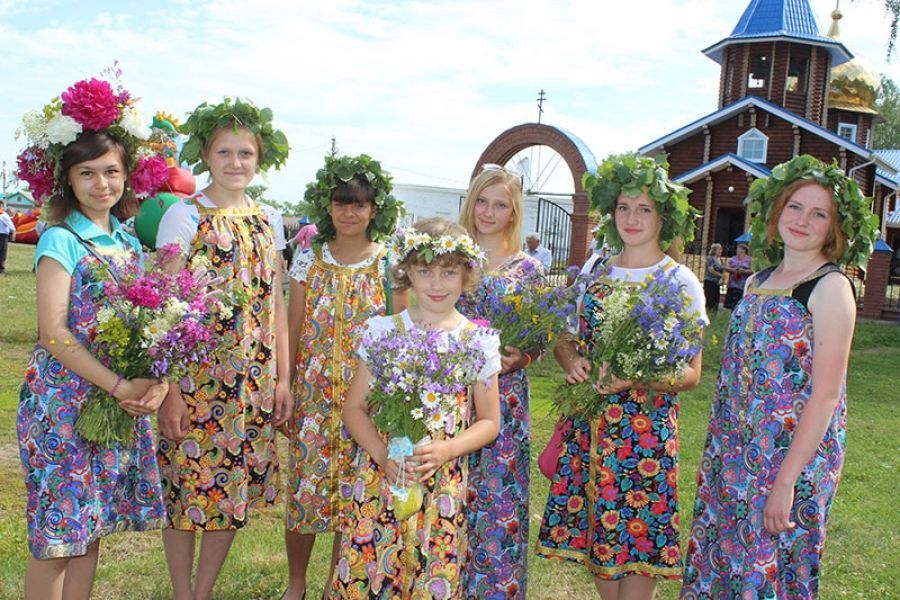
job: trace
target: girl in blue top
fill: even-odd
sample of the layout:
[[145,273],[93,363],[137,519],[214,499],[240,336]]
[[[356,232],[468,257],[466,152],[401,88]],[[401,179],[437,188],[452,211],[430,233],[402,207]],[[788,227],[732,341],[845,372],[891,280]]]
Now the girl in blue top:
[[[32,172],[58,173],[49,192],[48,210],[51,227],[41,236],[35,256],[39,339],[30,358],[18,408],[17,431],[27,495],[28,542],[31,553],[26,569],[25,594],[26,599],[89,598],[97,563],[100,538],[116,531],[162,528],[165,515],[149,418],[164,399],[169,385],[145,378],[128,380],[106,367],[96,356],[97,313],[104,305],[102,265],[115,275],[116,265],[108,258],[126,255],[140,261],[140,244],[123,230],[119,220],[134,212],[135,200],[127,182],[132,161],[125,143],[105,128],[97,130],[60,113],[54,119],[71,130],[46,128],[53,141],[40,153],[29,147],[19,161]],[[123,409],[136,418],[131,447],[114,444],[106,448],[86,442],[74,429],[82,405],[95,386],[115,397]],[[74,113],[96,128],[95,114]],[[123,126],[118,128],[121,138],[139,143]],[[116,100],[129,108],[131,100]]]

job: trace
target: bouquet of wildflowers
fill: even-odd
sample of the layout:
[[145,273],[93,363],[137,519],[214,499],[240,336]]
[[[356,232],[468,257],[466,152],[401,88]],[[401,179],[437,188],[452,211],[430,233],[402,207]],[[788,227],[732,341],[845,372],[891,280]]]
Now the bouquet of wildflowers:
[[470,304],[474,313],[500,332],[500,348],[511,346],[526,352],[545,348],[559,333],[566,330],[569,323],[574,321],[578,294],[578,286],[566,287],[548,286],[545,279],[530,260],[522,263],[522,276],[509,286],[508,279],[490,274],[485,275],[476,293],[464,301]]
[[[202,258],[198,258],[188,267],[173,275],[160,268],[181,251],[177,244],[170,244],[157,251],[155,268],[145,272],[136,261],[126,262],[116,269],[117,279],[106,277],[103,291],[107,304],[97,313],[98,329],[95,340],[99,348],[98,356],[105,365],[125,378],[179,379],[187,374],[190,368],[200,368],[209,363],[217,343],[213,316],[215,312],[227,314],[231,306],[221,302],[216,292],[208,292],[211,282]],[[135,418],[124,412],[114,397],[95,387],[82,407],[75,429],[86,440],[100,445],[131,444]]]
[[406,458],[412,455],[414,444],[427,443],[442,432],[451,435],[462,416],[456,397],[475,381],[486,360],[475,338],[490,331],[481,327],[465,332],[457,339],[441,331],[430,331],[414,328],[407,331],[392,330],[365,342],[369,358],[368,365],[373,376],[367,400],[373,411],[372,419],[377,428],[391,437],[388,450],[389,457],[400,464],[400,477],[392,489],[395,516],[402,520],[417,512],[422,504],[424,491],[420,483],[405,483],[403,466]]
[[[602,298],[603,309],[597,313],[597,319],[592,325],[592,343],[585,353],[592,366],[593,377],[589,381],[576,384],[563,384],[557,392],[554,403],[562,414],[589,418],[603,410],[609,397],[598,395],[595,386],[601,365],[607,364],[606,375],[643,384],[658,381],[675,381],[682,375],[692,359],[702,348],[702,326],[697,313],[691,309],[691,300],[684,288],[675,277],[675,269],[658,269],[640,284],[617,281],[609,281],[610,291]],[[652,396],[648,394],[648,402],[652,402]]]

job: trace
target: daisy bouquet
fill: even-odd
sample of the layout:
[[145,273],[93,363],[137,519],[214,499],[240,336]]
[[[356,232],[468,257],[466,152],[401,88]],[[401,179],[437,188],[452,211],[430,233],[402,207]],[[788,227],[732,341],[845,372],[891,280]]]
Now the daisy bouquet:
[[[137,261],[124,262],[116,267],[117,278],[106,276],[103,291],[107,304],[97,312],[97,332],[94,339],[101,362],[124,378],[180,379],[190,371],[208,364],[217,345],[213,313],[228,315],[231,306],[221,301],[216,293],[208,291],[212,282],[202,258],[196,259],[187,267],[172,275],[161,268],[180,252],[178,244],[169,244],[157,252],[154,268],[144,271]],[[131,443],[135,419],[121,408],[115,398],[95,387],[83,405],[75,428],[85,440],[101,445]],[[108,273],[109,267],[98,267]]]
[[414,328],[406,331],[392,330],[366,341],[369,368],[373,376],[368,398],[374,424],[382,432],[390,436],[388,457],[400,464],[400,478],[391,488],[395,516],[402,520],[417,512],[423,501],[424,491],[420,483],[405,482],[403,465],[417,445],[427,443],[443,434],[452,435],[460,419],[465,418],[457,399],[476,379],[486,360],[475,337],[490,331],[480,327],[462,332],[458,339],[441,331],[431,331]]
[[512,346],[524,352],[543,349],[560,333],[567,330],[570,323],[574,323],[576,302],[578,290],[577,286],[567,287],[550,286],[532,262],[527,261],[522,264],[522,276],[509,286],[507,278],[487,274],[483,277],[481,285],[470,301],[475,314],[500,332],[500,347]]
[[[702,324],[698,313],[691,308],[691,300],[683,286],[675,277],[675,269],[658,269],[640,284],[609,280],[610,289],[602,299],[603,310],[595,313],[597,319],[590,323],[592,343],[582,347],[582,353],[591,363],[592,378],[588,381],[575,384],[562,384],[555,395],[554,404],[562,414],[589,418],[603,410],[608,402],[608,396],[598,394],[595,387],[598,381],[598,373],[604,372],[606,381],[613,375],[620,379],[629,380],[638,385],[658,381],[674,382],[682,375],[692,359],[702,348]],[[652,395],[648,395],[648,402],[652,402]]]

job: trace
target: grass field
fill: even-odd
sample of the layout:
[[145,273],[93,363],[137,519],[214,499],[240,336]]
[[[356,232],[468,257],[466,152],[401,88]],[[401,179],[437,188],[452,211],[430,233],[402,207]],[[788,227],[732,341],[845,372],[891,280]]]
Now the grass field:
[[[900,456],[900,327],[883,323],[859,323],[850,364],[848,454],[830,525],[823,571],[821,599],[877,599],[900,598],[900,551],[900,516],[895,495]],[[23,486],[15,436],[15,411],[25,363],[36,333],[34,277],[30,270],[34,247],[12,244],[6,275],[0,275],[0,600],[21,599],[24,564],[26,557]],[[278,598],[286,583],[286,562],[283,549],[282,508],[260,512],[247,529],[239,534],[219,580],[215,597],[224,600]],[[161,599],[169,597],[168,580],[159,532],[114,535],[103,541],[94,599]],[[701,387],[682,396],[681,428],[682,468],[680,479],[683,523],[689,524],[698,462],[705,434],[711,393],[719,361],[719,347],[713,342],[704,355],[705,370]],[[586,571],[575,565],[530,557],[529,599],[596,598]],[[532,368],[533,455],[538,453],[548,438],[555,418],[549,412],[549,397],[561,373],[550,360]],[[548,486],[534,464],[532,472],[531,512],[531,538],[535,540]],[[330,540],[324,538],[316,547],[311,568],[310,599],[321,592]],[[665,582],[660,585],[660,598],[677,598],[678,584]],[[712,326],[720,341],[726,317],[720,314]]]

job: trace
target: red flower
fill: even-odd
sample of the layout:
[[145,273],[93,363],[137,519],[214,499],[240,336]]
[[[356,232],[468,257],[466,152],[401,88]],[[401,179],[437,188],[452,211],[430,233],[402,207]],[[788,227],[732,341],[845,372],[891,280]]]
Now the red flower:
[[65,92],[61,93],[62,105],[62,114],[70,117],[81,124],[83,128],[97,131],[107,128],[118,119],[120,113],[118,105],[119,99],[108,82],[93,78],[75,83]]
[[646,416],[642,414],[638,414],[631,417],[631,426],[634,431],[638,433],[643,433],[649,431],[651,427],[651,423],[650,419]]
[[28,184],[30,190],[38,205],[49,199],[55,189],[55,179],[52,171],[44,163],[44,150],[34,147],[28,147],[17,156],[17,175],[18,179]]
[[646,535],[648,528],[647,524],[640,518],[632,518],[627,523],[627,529],[629,534],[636,538]]
[[644,433],[640,435],[639,442],[639,447],[646,449],[655,448],[658,443],[658,438],[651,433]]
[[648,553],[652,551],[655,545],[645,536],[641,536],[636,539],[634,545],[637,550],[642,553]]
[[130,178],[131,187],[135,195],[139,197],[146,197],[155,195],[162,187],[166,182],[168,178],[168,169],[165,159],[161,156],[155,155],[148,157],[142,157],[138,159]]

